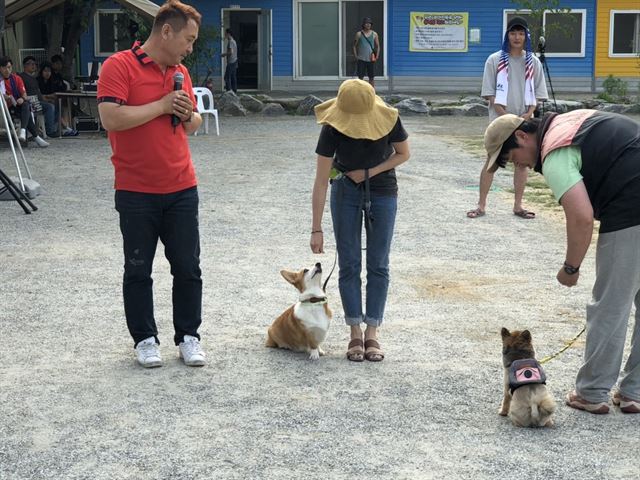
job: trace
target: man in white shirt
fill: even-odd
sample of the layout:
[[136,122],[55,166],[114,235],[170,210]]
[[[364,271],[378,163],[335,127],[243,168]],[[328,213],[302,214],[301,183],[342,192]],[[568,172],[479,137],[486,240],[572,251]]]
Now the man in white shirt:
[[[485,65],[481,95],[489,101],[489,117],[491,121],[507,113],[515,114],[527,120],[532,117],[538,101],[548,98],[542,63],[532,54],[527,21],[520,17],[514,17],[508,23],[502,49],[494,53],[487,58]],[[522,201],[528,174],[527,168],[515,165],[514,170],[514,199],[513,214],[524,219],[535,219],[535,213],[523,208]],[[476,208],[467,212],[467,218],[476,218],[485,216],[487,197],[493,181],[494,173],[488,171],[485,164],[480,174],[479,200]]]
[[233,36],[233,32],[228,27],[225,31],[225,37],[227,41],[227,46],[226,53],[220,55],[228,60],[227,61],[224,78],[226,91],[232,91],[237,94],[237,73],[238,65],[237,44]]

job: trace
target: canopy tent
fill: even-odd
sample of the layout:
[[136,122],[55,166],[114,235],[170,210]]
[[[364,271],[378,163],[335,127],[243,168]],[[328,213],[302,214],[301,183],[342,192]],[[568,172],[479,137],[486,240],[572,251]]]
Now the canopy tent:
[[63,2],[65,0],[6,0],[5,5],[5,21],[8,23],[15,23],[25,18],[41,12],[53,7]]
[[160,6],[153,2],[149,0],[116,0],[117,2],[129,7],[134,10],[139,14],[148,16],[154,19],[160,7]]
[[[5,5],[5,21],[8,23],[15,23],[25,18],[42,12],[64,2],[64,0],[6,0]],[[115,0],[119,3],[130,8],[141,14],[154,18],[160,6],[149,0]]]

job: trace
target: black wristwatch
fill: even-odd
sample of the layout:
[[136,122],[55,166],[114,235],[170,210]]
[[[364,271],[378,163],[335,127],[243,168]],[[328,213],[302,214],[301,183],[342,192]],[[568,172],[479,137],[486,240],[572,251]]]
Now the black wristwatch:
[[573,275],[577,273],[578,273],[580,267],[575,267],[571,265],[566,262],[564,262],[563,267],[565,272],[569,275]]

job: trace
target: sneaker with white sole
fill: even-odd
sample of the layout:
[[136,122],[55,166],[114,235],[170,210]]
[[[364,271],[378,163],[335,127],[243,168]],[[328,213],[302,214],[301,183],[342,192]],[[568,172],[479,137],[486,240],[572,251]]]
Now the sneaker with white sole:
[[145,368],[153,368],[162,366],[162,361],[160,353],[159,346],[156,342],[154,337],[148,337],[137,344],[135,348],[138,363]]
[[42,137],[38,136],[36,136],[35,139],[36,144],[40,147],[43,148],[49,147],[50,145],[49,143],[45,141]]
[[195,336],[185,335],[183,341],[179,345],[179,352],[180,358],[182,358],[185,364],[189,366],[204,366],[206,363],[206,356],[201,346],[200,341]]
[[574,390],[566,394],[565,401],[566,405],[572,408],[585,411],[594,414],[609,414],[610,408],[607,402],[591,403],[584,399]]

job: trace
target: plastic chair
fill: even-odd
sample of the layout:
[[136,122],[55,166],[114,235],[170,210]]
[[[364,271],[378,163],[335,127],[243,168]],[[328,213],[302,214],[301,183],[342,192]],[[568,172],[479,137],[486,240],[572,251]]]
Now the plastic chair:
[[[205,127],[204,130],[205,134],[208,134],[208,118],[210,118],[204,114],[211,114],[215,119],[216,133],[219,137],[219,132],[218,111],[214,107],[214,101],[212,92],[208,88],[202,87],[194,87],[193,91],[195,98],[196,96],[198,113],[203,117]],[[208,108],[205,108],[204,98],[208,98]],[[197,131],[193,134],[197,136]]]

